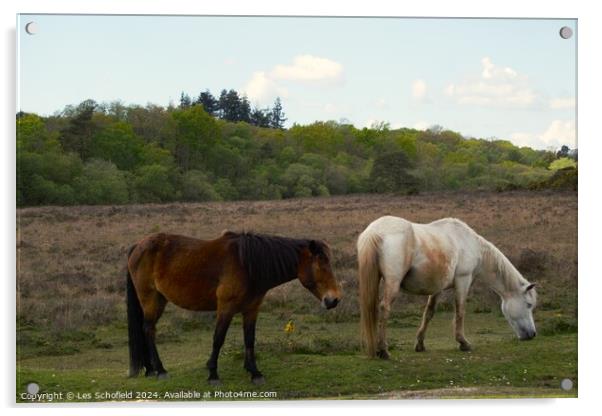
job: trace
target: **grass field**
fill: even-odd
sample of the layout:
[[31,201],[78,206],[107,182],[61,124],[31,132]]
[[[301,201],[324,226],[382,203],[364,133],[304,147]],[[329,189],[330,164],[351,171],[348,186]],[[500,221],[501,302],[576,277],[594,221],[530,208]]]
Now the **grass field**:
[[[177,392],[198,391],[201,397],[194,400],[239,398],[214,392],[275,392],[277,399],[325,398],[387,399],[437,397],[576,397],[577,393],[577,193],[512,192],[508,193],[430,194],[405,197],[372,195],[263,202],[151,205],[112,207],[31,208],[18,210],[17,401],[28,401],[21,395],[30,381],[40,384],[40,393],[64,393],[57,401],[68,401],[67,392],[76,393],[74,400],[106,400],[95,393],[138,392],[138,399],[161,400],[188,399]],[[159,231],[172,232],[211,239],[225,229],[245,229],[296,237],[325,238],[333,248],[333,266],[345,294],[342,304],[330,311],[323,311],[316,300],[296,281],[273,290],[267,297],[259,317],[257,333],[258,364],[268,382],[256,388],[243,370],[242,328],[238,316],[233,323],[220,358],[221,388],[209,387],[204,364],[210,352],[213,313],[190,313],[169,305],[158,327],[158,348],[171,379],[127,379],[127,334],[124,303],[124,269],[126,248],[148,233]],[[445,296],[426,336],[426,353],[414,353],[413,342],[425,298],[404,294],[395,302],[389,333],[392,357],[389,361],[367,359],[359,349],[354,240],[370,221],[384,214],[398,215],[421,223],[447,216],[459,217],[500,248],[529,280],[538,282],[539,305],[535,313],[539,336],[528,342],[517,342],[499,310],[499,300],[476,282],[468,304],[466,333],[474,348],[469,354],[459,351],[452,335],[450,298]],[[560,390],[560,382],[567,377],[575,383],[571,391]],[[292,319],[296,330],[287,334],[283,328]]]

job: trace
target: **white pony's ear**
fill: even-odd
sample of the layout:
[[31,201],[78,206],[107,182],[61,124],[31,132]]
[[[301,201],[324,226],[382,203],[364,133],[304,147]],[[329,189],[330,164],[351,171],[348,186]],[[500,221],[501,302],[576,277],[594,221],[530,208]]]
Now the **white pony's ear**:
[[532,289],[536,286],[536,283],[531,283],[526,287],[525,292],[527,292]]

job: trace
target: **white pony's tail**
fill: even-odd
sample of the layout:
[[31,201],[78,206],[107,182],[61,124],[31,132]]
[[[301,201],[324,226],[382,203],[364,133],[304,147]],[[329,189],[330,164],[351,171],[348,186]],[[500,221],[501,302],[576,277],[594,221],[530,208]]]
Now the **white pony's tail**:
[[370,357],[374,357],[376,353],[377,341],[378,301],[379,295],[380,274],[379,265],[379,248],[382,241],[381,237],[370,230],[366,230],[359,236],[357,244],[359,272],[358,270],[359,286],[360,310],[361,317],[360,322],[360,330],[363,348]]

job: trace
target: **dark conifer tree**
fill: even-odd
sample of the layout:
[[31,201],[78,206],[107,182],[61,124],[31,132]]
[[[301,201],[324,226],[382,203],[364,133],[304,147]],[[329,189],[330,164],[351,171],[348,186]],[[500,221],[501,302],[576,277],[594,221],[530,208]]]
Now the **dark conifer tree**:
[[269,128],[271,120],[271,112],[269,108],[261,109],[256,107],[252,111],[250,117],[251,121],[250,122],[254,125],[260,127],[264,127]]
[[243,96],[239,103],[238,114],[238,120],[236,121],[241,121],[249,123],[251,123],[251,107],[248,98],[245,96]]
[[284,123],[286,122],[285,113],[283,112],[283,108],[279,97],[277,97],[274,103],[274,107],[272,109],[271,114],[270,127],[278,129],[284,129]]
[[205,111],[212,116],[217,116],[218,114],[219,107],[217,99],[213,96],[209,90],[200,93],[196,103],[202,105]]
[[183,92],[181,93],[180,102],[180,108],[187,108],[191,106],[192,105],[192,101],[189,95]]

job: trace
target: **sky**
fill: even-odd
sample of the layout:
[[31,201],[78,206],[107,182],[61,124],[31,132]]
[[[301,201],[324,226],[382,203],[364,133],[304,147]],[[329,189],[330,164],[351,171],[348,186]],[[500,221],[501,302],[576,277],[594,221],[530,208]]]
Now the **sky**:
[[[330,120],[350,122],[359,128],[386,121],[392,128],[405,127],[423,129],[436,125],[459,132],[467,137],[506,139],[517,145],[543,149],[555,149],[563,145],[576,148],[576,20],[504,19],[335,18],[269,17],[34,15],[19,15],[18,20],[18,85],[17,110],[49,115],[89,98],[100,102],[121,101],[125,104],[178,104],[181,91],[194,96],[207,89],[217,96],[222,89],[234,89],[247,95],[252,104],[261,107],[271,106],[276,97],[281,97],[288,125]],[[572,28],[575,34],[569,39],[560,38],[559,31],[564,25]],[[34,35],[25,33],[25,25],[34,21],[37,29]]]

